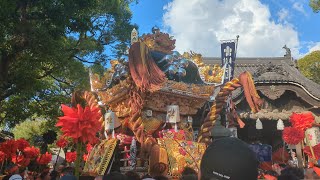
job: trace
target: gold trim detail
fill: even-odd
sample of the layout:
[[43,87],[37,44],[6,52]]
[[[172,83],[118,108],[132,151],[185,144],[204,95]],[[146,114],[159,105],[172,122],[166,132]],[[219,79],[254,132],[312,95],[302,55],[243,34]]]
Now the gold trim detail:
[[117,139],[110,139],[108,140],[103,140],[100,144],[96,145],[95,146],[92,150],[85,165],[83,172],[86,174],[93,175],[93,176],[100,175],[104,175],[104,174],[112,160],[117,144]]
[[169,163],[168,175],[172,177],[174,179],[178,179],[181,175],[181,173],[185,167],[190,167],[199,172],[201,161],[202,156],[204,153],[206,149],[206,145],[203,143],[195,143],[197,142],[178,140],[165,138],[162,138],[158,139],[158,144],[167,151]]

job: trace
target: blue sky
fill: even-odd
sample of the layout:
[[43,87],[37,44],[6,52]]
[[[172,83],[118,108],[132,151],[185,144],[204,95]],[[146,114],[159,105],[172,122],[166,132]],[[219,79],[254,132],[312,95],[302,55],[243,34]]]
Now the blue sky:
[[151,29],[155,25],[175,36],[177,40],[176,46],[178,51],[186,51],[193,50],[201,53],[205,56],[219,56],[219,40],[229,38],[233,38],[238,34],[240,35],[239,50],[241,56],[282,56],[284,52],[281,47],[285,44],[290,47],[295,58],[301,57],[312,50],[320,49],[320,14],[313,13],[311,9],[308,5],[308,0],[208,0],[139,0],[139,4],[133,4],[131,7],[133,14],[132,22],[139,26],[139,34],[149,33]]

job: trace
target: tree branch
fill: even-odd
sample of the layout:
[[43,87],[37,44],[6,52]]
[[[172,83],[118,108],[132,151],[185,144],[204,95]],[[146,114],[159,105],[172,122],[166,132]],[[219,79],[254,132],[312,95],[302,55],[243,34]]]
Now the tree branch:
[[42,69],[45,71],[44,74],[36,78],[37,79],[41,79],[46,77],[52,74],[54,70],[54,68],[48,70]]
[[63,83],[71,87],[73,87],[73,85],[67,82],[57,78],[50,74],[49,76],[53,78],[55,80],[60,83]]
[[86,63],[97,64],[101,64],[99,62],[93,61],[88,61],[81,58],[77,56],[73,56],[73,57],[82,62]]

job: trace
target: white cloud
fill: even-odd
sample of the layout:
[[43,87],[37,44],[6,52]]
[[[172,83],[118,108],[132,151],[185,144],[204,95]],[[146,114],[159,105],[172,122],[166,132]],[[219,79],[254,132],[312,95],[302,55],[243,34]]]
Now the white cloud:
[[318,43],[314,43],[313,46],[312,45],[309,49],[309,52],[311,52],[315,51],[320,50],[320,42],[316,42]]
[[302,54],[301,57],[302,57],[314,51],[319,51],[320,49],[320,42],[307,42],[307,44],[308,52],[306,54]]
[[277,23],[271,20],[271,16],[268,7],[257,0],[230,0],[226,1],[216,0],[187,0],[187,4],[185,0],[174,0],[165,7],[165,13],[163,17],[164,26],[169,28],[170,33],[176,38],[176,49],[182,52],[192,50],[200,53],[204,56],[220,56],[220,40],[236,38],[236,35],[240,35],[238,51],[238,56],[282,56],[286,53],[282,48],[285,44],[291,48],[293,56],[299,56],[299,45],[298,34],[290,24],[285,24]]
[[309,41],[307,42],[302,42],[300,43],[301,45],[302,46],[306,48],[295,58],[298,59],[299,59],[305,56],[314,51],[320,51],[320,42],[317,42]]
[[300,12],[306,16],[307,16],[307,14],[302,3],[299,2],[295,2],[292,7],[294,7],[292,8]]
[[289,11],[287,9],[283,8],[277,13],[279,22],[283,22],[286,23],[289,17]]

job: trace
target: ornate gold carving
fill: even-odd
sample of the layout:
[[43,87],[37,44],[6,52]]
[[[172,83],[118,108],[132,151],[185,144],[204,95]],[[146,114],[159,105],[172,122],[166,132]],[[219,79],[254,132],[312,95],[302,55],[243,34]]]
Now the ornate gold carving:
[[120,83],[104,91],[101,91],[97,92],[99,96],[105,104],[109,105],[109,101],[113,99],[122,98],[129,93],[125,92],[129,89],[130,84],[129,81],[129,79],[125,79],[127,80],[120,81]]
[[192,51],[191,50],[189,54],[189,52],[184,52],[182,56],[182,57],[187,59],[191,59],[191,61],[195,63],[198,67],[203,67],[204,65],[202,57],[202,55],[194,52]]
[[115,71],[115,66],[121,63],[117,60],[110,60],[111,68],[106,70],[102,76],[99,75],[95,73],[96,74],[90,74],[91,84],[93,89],[96,90],[100,90],[107,87],[109,85],[106,83],[111,82],[113,74]]
[[110,80],[111,80],[112,76],[112,74],[113,74],[111,70],[107,70],[103,75],[101,78],[98,74],[93,74],[90,76],[92,83],[92,87],[95,91],[96,90],[102,89],[106,87],[106,82]]
[[[168,80],[166,84],[164,84],[163,89],[169,89],[175,91],[181,91],[184,93],[188,94],[192,94],[196,96],[209,98],[210,94],[211,96],[215,87],[211,85],[206,85],[192,84],[188,84],[181,82],[172,81]],[[175,92],[178,94],[179,94],[179,92]]]
[[129,99],[128,98],[123,101],[121,101],[117,103],[113,103],[109,105],[109,108],[114,112],[115,112],[118,117],[126,117],[130,115],[131,109],[128,102],[129,102]]
[[217,64],[212,66],[206,65],[203,62],[202,55],[197,53],[194,53],[192,50],[190,53],[186,52],[183,53],[182,57],[187,59],[191,59],[193,63],[194,63],[198,66],[200,75],[203,77],[206,82],[213,83],[220,83],[224,72],[222,68],[218,65]]
[[204,78],[205,81],[211,83],[219,83],[221,82],[224,71],[220,66],[216,64],[217,65],[211,66],[209,66],[207,65],[203,67],[199,68],[200,73]]
[[99,144],[94,147],[90,154],[83,171],[85,174],[94,175],[92,176],[100,175],[104,175],[104,174],[112,160],[113,156],[117,143],[117,139],[111,139],[107,140],[104,140]]
[[162,117],[158,115],[159,116],[151,117],[146,117],[144,114],[142,117],[142,123],[144,127],[146,132],[148,133],[146,134],[152,135],[160,126],[163,122]]
[[206,145],[202,143],[198,143],[190,141],[181,141],[173,139],[164,138],[162,139],[158,139],[158,144],[167,151],[169,163],[169,168],[168,175],[169,175],[174,179],[179,178],[183,169],[187,166],[192,168],[198,172],[199,172],[200,169],[201,159],[206,149]]
[[187,91],[188,89],[188,85],[182,82],[175,82],[177,83],[173,83],[170,87],[170,88],[183,91]]
[[263,89],[260,89],[260,92],[269,98],[273,100],[275,100],[279,98],[281,98],[279,97],[285,93],[285,89],[280,89],[273,85],[268,89],[267,88]]
[[142,39],[145,43],[150,49],[166,53],[171,53],[171,52],[175,47],[175,39],[173,39],[168,35],[170,34],[160,32],[156,32],[153,34],[147,34],[142,37]]
[[180,114],[183,115],[191,115],[196,114],[199,108],[201,108],[206,101],[206,99],[202,99],[186,96],[179,96],[175,94],[170,93],[164,93],[160,91],[156,92],[151,95],[146,97],[146,99],[144,107],[145,107],[152,110],[160,112],[166,112],[167,110],[167,105],[178,105],[180,110]]

